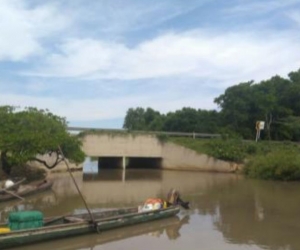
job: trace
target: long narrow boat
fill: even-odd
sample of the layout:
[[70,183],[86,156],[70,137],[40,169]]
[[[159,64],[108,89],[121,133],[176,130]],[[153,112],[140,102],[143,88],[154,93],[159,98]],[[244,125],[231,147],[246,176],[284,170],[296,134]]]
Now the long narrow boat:
[[[52,249],[66,250],[83,249],[103,249],[99,246],[107,243],[116,242],[122,240],[127,239],[138,236],[145,235],[155,238],[162,237],[167,237],[171,240],[175,239],[176,237],[180,237],[180,231],[182,226],[187,223],[185,216],[181,220],[179,216],[176,215],[171,217],[153,221],[148,223],[143,223],[124,228],[117,228],[113,230],[107,231],[103,231],[100,235],[94,234],[95,235],[88,234],[88,235],[69,238],[65,240],[51,241]],[[43,249],[47,242],[35,245],[35,249]],[[33,245],[28,245],[26,246],[22,246],[22,250],[31,250]]]
[[0,194],[0,202],[9,201],[9,200],[18,199],[18,196],[23,197],[38,193],[51,189],[53,182],[48,180],[45,180],[40,183],[36,185],[24,185],[24,187],[22,186],[15,192],[13,194],[11,190],[10,193]]
[[[0,234],[0,249],[14,247],[26,244],[31,244],[43,241],[56,239],[91,233],[99,232],[115,228],[137,224],[169,217],[176,215],[181,209],[177,206],[171,206],[171,207],[143,212],[139,212],[138,208],[129,208],[112,210],[101,212],[93,213],[94,220],[92,221],[88,213],[84,214],[68,216],[63,216],[48,218],[44,220],[44,226],[34,229],[30,229],[13,231]],[[0,228],[2,228],[9,225],[0,224]]]

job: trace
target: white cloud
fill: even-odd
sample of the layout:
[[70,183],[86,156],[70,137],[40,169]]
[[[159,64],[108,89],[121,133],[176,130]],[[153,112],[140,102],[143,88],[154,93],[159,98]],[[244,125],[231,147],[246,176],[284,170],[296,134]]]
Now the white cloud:
[[[300,36],[291,22],[286,22],[278,28],[277,17],[286,15],[300,25],[299,14],[293,5],[300,0],[271,0],[267,2],[257,1],[232,1],[244,4],[235,6],[231,3],[220,5],[218,10],[213,4],[202,5],[209,0],[195,0],[188,4],[183,0],[154,1],[150,6],[147,1],[124,0],[94,0],[87,3],[82,0],[63,1],[55,0],[26,0],[0,0],[0,61],[3,73],[0,85],[0,105],[34,106],[40,108],[49,108],[53,113],[66,117],[70,121],[80,121],[84,122],[124,117],[129,107],[151,107],[164,113],[188,106],[195,108],[209,109],[216,108],[212,101],[228,87],[243,81],[266,79],[277,74],[284,76],[290,71],[297,70],[300,66]],[[246,23],[240,19],[248,13],[252,16]],[[5,61],[23,61],[20,63],[5,64]],[[234,6],[225,11],[223,6]],[[222,14],[222,18],[213,18],[218,14]],[[253,18],[256,14],[260,15],[258,20]],[[219,20],[226,20],[230,20],[220,24]],[[166,32],[166,27],[173,29]],[[241,31],[241,27],[248,28]]]
[[60,98],[54,96],[50,97],[33,97],[29,95],[15,94],[0,94],[0,105],[10,105],[24,107],[37,107],[41,109],[48,109],[52,112],[58,115],[69,118],[67,120],[78,120],[85,121],[90,120],[105,119],[109,119],[122,116],[125,113],[119,113],[121,112],[117,109],[121,108],[117,106],[111,110],[108,109],[108,107],[112,107],[116,104],[124,103],[124,100],[118,100],[80,99],[76,99],[68,100]]
[[25,4],[25,2],[20,0],[0,0],[0,32],[1,36],[0,41],[0,60],[10,60],[14,61],[23,60],[32,55],[40,53],[43,49],[41,43],[40,38],[49,37],[55,32],[67,26],[67,20],[62,15],[58,14],[55,6],[47,5],[29,9]]
[[184,33],[169,33],[158,37],[152,40],[144,42],[133,48],[129,48],[122,44],[104,42],[100,40],[86,39],[76,39],[68,41],[59,47],[61,53],[51,55],[43,66],[37,70],[37,75],[52,77],[75,77],[85,79],[117,79],[128,80],[165,77],[188,76],[210,79],[218,82],[232,80],[236,81],[261,80],[276,74],[285,75],[299,66],[300,54],[294,52],[300,50],[300,44],[298,35],[291,33],[278,33],[274,35],[266,33],[262,34],[244,33],[230,33],[214,34],[198,30]]
[[115,95],[114,97],[104,98],[79,98],[66,99],[59,96],[43,97],[33,96],[21,94],[0,93],[0,105],[10,105],[22,107],[36,107],[42,109],[48,109],[59,116],[66,117],[68,121],[89,121],[104,120],[122,118],[126,115],[126,111],[130,108],[135,107],[150,107],[163,113],[177,110],[188,106],[196,108],[209,109],[216,108],[212,101],[214,96],[212,94],[208,94],[205,90],[189,95],[182,95],[177,88],[176,92],[158,91],[154,96],[152,92],[145,93],[138,95],[133,95],[129,94],[125,95]]

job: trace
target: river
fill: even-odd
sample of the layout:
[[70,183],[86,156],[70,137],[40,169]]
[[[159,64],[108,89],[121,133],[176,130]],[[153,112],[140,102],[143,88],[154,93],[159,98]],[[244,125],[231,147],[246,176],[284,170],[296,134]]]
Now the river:
[[[240,250],[244,249],[251,250],[269,249],[284,250],[295,250],[300,249],[300,183],[287,183],[267,181],[248,180],[239,175],[195,172],[136,169],[123,171],[119,170],[101,170],[97,173],[89,172],[85,173],[77,172],[73,173],[89,207],[94,211],[100,208],[113,208],[140,205],[147,197],[165,197],[170,188],[176,188],[181,192],[183,200],[190,200],[191,210],[182,210],[178,216],[158,221],[128,227],[101,233],[65,239],[17,248],[22,250],[85,249],[127,250],[138,249],[148,250],[159,249],[178,249]],[[26,209],[35,209],[40,210],[47,216],[58,215],[68,213],[77,213],[85,211],[84,205],[78,194],[72,181],[67,173],[51,174],[54,181],[52,191],[27,198],[24,202],[12,202],[0,205],[1,221],[6,221],[9,211],[18,211]]]

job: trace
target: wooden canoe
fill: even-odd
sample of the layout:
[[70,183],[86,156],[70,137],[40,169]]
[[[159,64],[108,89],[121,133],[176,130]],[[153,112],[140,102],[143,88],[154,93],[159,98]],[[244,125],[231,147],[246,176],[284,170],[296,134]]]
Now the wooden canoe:
[[[100,235],[95,234],[91,235],[92,234],[85,235],[69,238],[65,240],[51,241],[51,246],[55,249],[63,250],[86,249],[102,249],[100,245],[108,243],[115,242],[126,239],[130,239],[130,238],[143,235],[147,235],[154,238],[162,236],[163,234],[171,240],[172,235],[179,235],[180,238],[180,233],[181,227],[185,224],[187,224],[186,219],[187,215],[181,219],[176,215],[171,217],[153,221],[148,223],[144,223],[133,225],[129,227],[122,228],[122,227],[107,231],[103,231]],[[44,245],[50,242],[46,242],[35,245],[35,249],[43,249]],[[22,250],[32,250],[32,245],[22,246]]]
[[[13,193],[17,195],[15,195],[8,193],[6,193],[0,194],[0,202],[2,202],[9,201],[14,199],[18,199],[17,196],[24,197],[34,194],[38,193],[51,189],[53,182],[48,180],[45,180],[40,183],[36,185],[27,185],[21,186],[18,190]],[[12,192],[11,190],[10,192]]]
[[[144,212],[138,212],[138,208],[132,208],[118,209],[93,213],[94,222],[91,221],[88,213],[84,214],[68,216],[61,216],[44,219],[44,226],[40,228],[14,231],[0,234],[0,245],[1,249],[9,248],[27,244],[31,244],[44,241],[68,237],[90,233],[95,233],[121,227],[138,224],[169,217],[176,215],[181,209],[177,206],[173,206],[171,207]],[[4,224],[0,224],[0,228],[6,227]]]

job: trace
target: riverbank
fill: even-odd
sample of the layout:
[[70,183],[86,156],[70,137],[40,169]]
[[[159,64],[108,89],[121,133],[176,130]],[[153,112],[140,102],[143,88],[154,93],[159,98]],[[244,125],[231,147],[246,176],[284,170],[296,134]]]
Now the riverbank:
[[260,142],[246,141],[239,139],[213,139],[207,140],[184,138],[169,138],[169,141],[190,149],[194,150],[199,153],[204,153],[214,158],[226,161],[233,162],[242,166],[241,172],[247,176],[252,178],[291,181],[300,180],[300,148],[298,143],[288,142],[258,141]]
[[[156,159],[162,159],[157,161],[160,166],[153,166],[163,169],[170,170],[174,170],[229,173],[238,173],[252,178],[280,180],[289,181],[300,180],[300,153],[299,144],[288,142],[281,142],[261,141],[257,142],[237,139],[196,139],[190,138],[168,137],[162,142],[157,138],[149,135],[146,139],[154,145],[157,154]],[[57,172],[67,172],[67,167],[65,162],[60,162],[54,169],[47,169],[42,164],[35,162],[30,162],[29,165],[38,169],[33,178],[43,178],[44,175]],[[84,163],[75,165],[69,161],[70,171],[82,171]],[[26,176],[30,171],[16,168],[13,172],[15,174]],[[120,156],[116,155],[115,158],[122,162],[123,157],[131,159],[125,151]],[[136,140],[143,142],[145,141],[144,135],[139,137],[134,137],[132,143],[137,143]],[[126,168],[126,165],[119,164],[117,167]],[[103,152],[99,151],[99,155],[103,155]],[[54,159],[43,159],[49,161]],[[37,173],[40,177],[36,177]],[[146,154],[149,151],[145,150]]]

